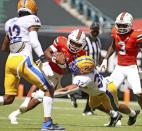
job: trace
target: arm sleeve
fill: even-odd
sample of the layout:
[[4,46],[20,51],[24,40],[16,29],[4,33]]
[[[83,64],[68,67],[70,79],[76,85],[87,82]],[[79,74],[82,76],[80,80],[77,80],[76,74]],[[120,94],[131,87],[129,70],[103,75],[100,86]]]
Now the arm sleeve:
[[38,36],[36,31],[33,31],[29,32],[29,33],[31,45],[37,56],[39,57],[44,54],[40,43],[38,39]]
[[28,28],[32,26],[36,26],[40,27],[41,25],[41,21],[40,20],[37,16],[33,15],[28,15],[30,16],[26,18],[26,21],[25,26]]

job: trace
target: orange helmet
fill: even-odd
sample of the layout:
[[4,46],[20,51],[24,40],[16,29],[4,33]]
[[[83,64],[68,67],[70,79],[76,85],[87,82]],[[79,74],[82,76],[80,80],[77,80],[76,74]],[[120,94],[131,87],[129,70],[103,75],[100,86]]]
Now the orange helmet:
[[18,13],[21,11],[26,11],[30,13],[31,14],[32,14],[36,15],[37,11],[37,6],[35,0],[18,0],[18,4],[17,9]]

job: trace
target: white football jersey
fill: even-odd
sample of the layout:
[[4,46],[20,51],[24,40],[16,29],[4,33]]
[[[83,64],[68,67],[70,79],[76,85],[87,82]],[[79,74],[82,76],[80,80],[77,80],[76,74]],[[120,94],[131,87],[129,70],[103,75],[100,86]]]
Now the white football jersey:
[[79,85],[78,86],[80,89],[81,90],[92,96],[96,96],[102,93],[106,92],[107,86],[107,82],[105,78],[100,74],[98,72],[95,68],[94,71],[94,72],[89,74],[81,75],[74,76],[73,80],[73,84]]
[[22,43],[24,42],[25,43],[25,47],[23,51],[19,53],[21,54],[25,52],[29,52],[27,51],[32,52],[31,46],[30,43],[29,30],[28,32],[29,27],[34,26],[41,26],[41,23],[38,17],[34,15],[28,15],[26,16],[20,17],[16,17],[8,20],[5,25],[5,31],[8,36],[10,40],[10,47],[11,47],[10,49],[11,53],[16,53],[16,51],[20,48],[21,44]]

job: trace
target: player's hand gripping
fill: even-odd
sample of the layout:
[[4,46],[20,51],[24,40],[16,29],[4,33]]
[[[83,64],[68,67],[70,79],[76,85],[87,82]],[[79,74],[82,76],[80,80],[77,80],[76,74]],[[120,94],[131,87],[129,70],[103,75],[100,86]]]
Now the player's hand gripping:
[[105,72],[107,70],[108,66],[107,62],[108,64],[107,59],[104,59],[100,67],[100,72]]

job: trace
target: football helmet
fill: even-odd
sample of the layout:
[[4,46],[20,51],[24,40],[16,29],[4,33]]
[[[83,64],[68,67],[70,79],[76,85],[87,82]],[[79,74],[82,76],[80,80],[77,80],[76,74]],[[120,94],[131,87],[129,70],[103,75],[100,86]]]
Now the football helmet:
[[80,52],[78,51],[82,50],[86,43],[86,37],[85,33],[78,29],[74,30],[68,35],[68,37],[67,46],[70,52],[75,53]]
[[133,17],[130,13],[126,12],[121,12],[123,13],[120,13],[116,19],[115,24],[115,28],[117,29],[117,33],[121,34],[125,34],[131,31],[133,22]]
[[20,0],[18,1],[17,10],[18,14],[20,11],[26,11],[30,13],[31,14],[32,14],[36,15],[37,13],[37,6],[35,1],[33,0]]
[[93,72],[93,71],[95,67],[95,63],[93,58],[89,56],[82,56],[77,58],[70,64],[69,68],[71,72],[75,75],[83,74],[87,74]]

